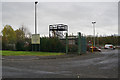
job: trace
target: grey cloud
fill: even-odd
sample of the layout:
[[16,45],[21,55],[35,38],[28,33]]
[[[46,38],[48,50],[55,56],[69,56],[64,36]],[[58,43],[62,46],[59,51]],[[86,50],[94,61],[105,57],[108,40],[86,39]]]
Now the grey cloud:
[[13,25],[14,29],[18,29],[22,24],[24,24],[28,26],[28,25],[32,25],[33,27],[34,21],[34,10],[33,12],[34,7],[34,3],[30,2],[26,3],[28,2],[20,2],[22,3],[14,2],[4,2],[2,8],[3,10],[2,11],[3,15],[1,16],[3,17],[2,22],[3,20],[3,25],[4,25],[8,24]]
[[[92,29],[92,23],[91,23],[94,19],[97,23],[96,24],[96,31],[100,34],[117,34],[118,28],[117,22],[118,18],[117,14],[117,2],[110,2],[112,3],[106,2],[101,3],[97,2],[80,2],[76,3],[72,2],[41,2],[37,4],[38,13],[37,11],[38,21],[38,33],[40,33],[42,35],[48,35],[48,25],[50,24],[61,23],[68,24],[69,28],[69,32],[72,33],[76,34],[79,30],[80,31],[85,34],[93,34]],[[25,24],[33,34],[34,32],[34,3],[29,3],[24,2],[26,3],[4,3],[3,8],[3,23],[5,24],[9,24],[13,25],[16,30],[21,24]]]
[[[87,33],[85,30],[89,28],[90,30],[92,26],[91,25],[91,21],[94,20],[97,22],[96,25],[97,26],[99,27],[97,29],[101,28],[104,29],[104,27],[108,27],[111,28],[109,27],[113,28],[111,30],[111,34],[113,34],[112,32],[118,33],[116,32],[117,30],[117,3],[57,3],[59,4],[55,3],[50,3],[46,4],[48,3],[41,5],[42,6],[44,5],[44,7],[41,7],[41,9],[38,10],[42,10],[39,13],[43,13],[42,8],[44,11],[44,14],[39,17],[44,18],[42,19],[41,19],[41,22],[45,22],[45,21],[42,21],[43,20],[46,20],[46,22],[47,23],[47,19],[48,19],[48,22],[50,18],[51,20],[54,21],[55,19],[56,23],[58,21],[64,22],[63,21],[71,27],[69,27],[70,32],[76,32],[79,28],[81,32],[83,30]],[[48,16],[46,17],[50,17],[48,18],[41,17],[45,15],[46,15]],[[104,33],[108,34],[107,33],[106,30]],[[96,31],[100,31],[102,30],[98,30]],[[100,32],[98,33],[102,33],[104,32]],[[57,19],[56,17],[57,15]],[[90,33],[92,32],[88,32]]]

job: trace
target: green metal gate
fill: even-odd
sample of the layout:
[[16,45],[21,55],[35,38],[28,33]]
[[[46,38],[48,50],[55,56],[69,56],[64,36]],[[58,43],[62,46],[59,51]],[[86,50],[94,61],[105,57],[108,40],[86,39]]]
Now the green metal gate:
[[[77,48],[76,46],[77,50],[76,49],[75,53],[82,54],[86,53],[87,49],[86,37],[80,35],[82,34],[79,32],[77,38],[73,40],[77,41],[76,42],[76,44]],[[66,32],[66,54],[70,53],[69,52],[69,43],[68,34]],[[73,53],[73,52],[72,51],[72,53]]]

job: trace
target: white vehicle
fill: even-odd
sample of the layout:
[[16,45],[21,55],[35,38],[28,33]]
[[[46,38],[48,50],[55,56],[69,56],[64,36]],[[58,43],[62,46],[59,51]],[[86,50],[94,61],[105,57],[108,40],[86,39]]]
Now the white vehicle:
[[104,48],[105,49],[116,49],[114,48],[116,47],[111,44],[106,44]]

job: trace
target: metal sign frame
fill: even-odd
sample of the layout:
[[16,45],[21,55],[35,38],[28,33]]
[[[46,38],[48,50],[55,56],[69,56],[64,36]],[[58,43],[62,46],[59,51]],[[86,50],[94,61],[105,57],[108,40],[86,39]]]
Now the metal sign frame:
[[31,44],[40,44],[40,34],[32,34]]

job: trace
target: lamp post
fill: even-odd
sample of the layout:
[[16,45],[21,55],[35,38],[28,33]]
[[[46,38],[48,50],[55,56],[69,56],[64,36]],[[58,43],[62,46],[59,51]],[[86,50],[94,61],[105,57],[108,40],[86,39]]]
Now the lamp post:
[[36,5],[38,2],[36,0],[35,5],[35,34],[37,34],[37,20],[36,15],[37,17],[36,9]]
[[[36,6],[38,2],[36,0],[35,3],[35,37],[37,34],[37,17]],[[37,49],[37,43],[34,44],[35,48],[35,52]],[[39,38],[39,37],[38,36],[38,38]],[[40,50],[40,47],[39,48]]]
[[98,34],[100,33],[97,33],[97,44],[99,47],[99,37]]
[[93,21],[92,22],[93,26],[93,30],[94,40],[94,48],[95,46],[95,23],[97,22]]

